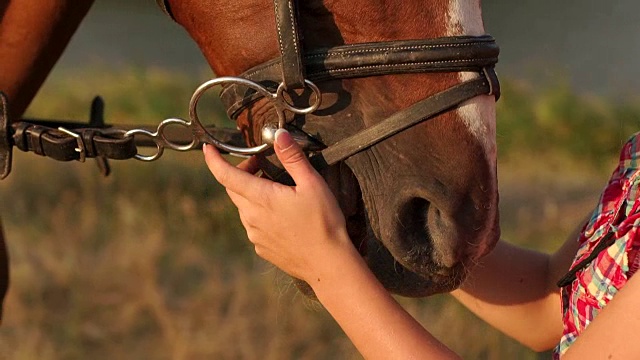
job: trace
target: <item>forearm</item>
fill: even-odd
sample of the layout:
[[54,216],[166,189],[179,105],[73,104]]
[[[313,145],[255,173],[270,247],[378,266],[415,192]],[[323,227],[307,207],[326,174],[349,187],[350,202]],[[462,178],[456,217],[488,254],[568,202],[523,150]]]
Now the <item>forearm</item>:
[[35,1],[30,0],[11,0],[0,3],[0,12],[4,7],[4,12],[0,18],[0,90],[6,93],[9,99],[11,116],[16,117],[21,116],[44,81],[92,4],[93,0],[72,1],[64,0]]
[[438,359],[451,359],[458,358],[454,353],[436,339],[402,308],[375,278],[354,248],[347,251],[338,251],[310,283],[320,301],[339,324],[363,356],[367,359],[415,359],[419,358]]
[[562,246],[552,255],[545,254],[519,247],[500,240],[495,249],[476,266],[467,280],[460,288],[452,293],[461,302],[477,315],[507,335],[538,351],[549,349],[557,344],[562,334],[561,302],[557,280],[567,273],[578,248],[577,236],[588,218],[588,215],[572,232]]
[[473,269],[469,277],[461,287],[452,294],[474,313],[499,330],[535,350],[545,350],[556,344],[560,337],[562,329],[560,313],[560,301],[559,294],[552,283],[550,271],[550,256],[525,249],[500,241],[495,250]]

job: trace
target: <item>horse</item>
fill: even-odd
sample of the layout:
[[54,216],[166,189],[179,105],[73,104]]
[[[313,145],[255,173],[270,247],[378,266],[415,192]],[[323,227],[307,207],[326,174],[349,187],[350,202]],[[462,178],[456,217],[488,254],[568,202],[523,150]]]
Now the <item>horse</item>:
[[[156,0],[161,9],[188,32],[201,50],[219,80],[197,89],[189,109],[196,119],[195,103],[203,91],[214,85],[222,85],[221,97],[229,115],[235,119],[250,151],[228,146],[229,151],[257,155],[265,176],[286,183],[291,183],[268,146],[269,128],[286,127],[307,145],[312,160],[331,187],[346,218],[351,239],[375,275],[390,292],[415,298],[450,291],[460,286],[473,264],[492,249],[499,237],[495,128],[495,105],[500,89],[492,66],[497,62],[498,48],[484,30],[480,0],[432,0],[428,2],[399,0],[347,1],[240,0],[232,2],[216,0]],[[20,0],[12,0],[0,7],[4,12],[0,44],[0,61],[13,63],[12,76],[0,82],[0,88],[8,94],[10,115],[19,117],[93,2],[86,1],[80,6],[64,0],[51,1],[47,7],[30,7]],[[17,23],[29,17],[40,19],[32,37],[21,44],[29,51],[7,53],[6,38],[34,21]],[[225,144],[200,126],[193,131],[198,137],[225,148]],[[308,287],[299,282],[299,289],[312,297]],[[28,17],[38,11],[56,15]],[[21,5],[30,11],[17,12]]]

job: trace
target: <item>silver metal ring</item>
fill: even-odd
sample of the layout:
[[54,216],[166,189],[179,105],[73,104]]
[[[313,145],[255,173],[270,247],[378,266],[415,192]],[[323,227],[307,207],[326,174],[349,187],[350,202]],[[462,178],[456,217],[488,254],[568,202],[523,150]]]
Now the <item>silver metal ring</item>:
[[150,162],[159,159],[162,155],[164,151],[164,144],[161,142],[165,140],[158,137],[158,131],[154,132],[151,132],[144,129],[134,129],[127,131],[124,135],[125,137],[139,135],[148,137],[155,143],[157,150],[153,155],[146,155],[138,154],[134,155],[135,159],[142,161]]
[[286,99],[284,95],[286,88],[284,82],[279,85],[276,92],[276,99],[279,99],[282,107],[287,110],[293,113],[298,114],[308,114],[313,112],[317,110],[321,103],[321,93],[319,88],[314,83],[309,80],[305,79],[304,81],[306,86],[308,86],[312,91],[315,98],[314,102],[311,106],[304,108],[298,108],[290,104]]
[[[232,83],[248,87],[256,91],[275,105],[278,105],[275,101],[277,95],[270,92],[263,86],[255,82],[241,78],[231,77],[219,77],[208,81],[199,86],[195,91],[192,96],[189,107],[190,125],[197,136],[201,137],[203,141],[210,143],[221,149],[233,154],[244,156],[257,154],[269,148],[270,144],[263,144],[258,146],[245,148],[241,147],[237,147],[223,143],[211,135],[202,124],[197,113],[197,104],[204,93],[211,88],[219,85]],[[276,106],[279,121],[283,121],[284,115],[281,110]]]

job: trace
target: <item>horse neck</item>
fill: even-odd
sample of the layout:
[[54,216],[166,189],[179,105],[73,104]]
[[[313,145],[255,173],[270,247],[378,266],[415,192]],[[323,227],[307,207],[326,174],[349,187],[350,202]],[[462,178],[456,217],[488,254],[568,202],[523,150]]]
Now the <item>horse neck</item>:
[[[304,47],[308,49],[366,42],[432,38],[461,35],[482,35],[484,30],[481,14],[480,0],[434,0],[427,2],[419,0],[351,0],[347,1],[307,0],[298,2],[300,18],[299,22],[303,37]],[[239,0],[230,2],[219,0],[174,0],[171,4],[176,19],[190,34],[199,45],[216,75],[236,75],[254,66],[279,56],[272,0]]]

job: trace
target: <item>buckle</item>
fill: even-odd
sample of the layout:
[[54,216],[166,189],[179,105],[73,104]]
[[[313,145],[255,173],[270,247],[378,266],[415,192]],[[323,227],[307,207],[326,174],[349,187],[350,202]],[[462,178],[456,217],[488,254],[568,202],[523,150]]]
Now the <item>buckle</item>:
[[79,153],[79,157],[78,161],[83,162],[85,162],[86,158],[86,149],[85,144],[81,136],[78,134],[67,129],[63,127],[58,127],[58,130],[62,132],[75,138],[78,146],[75,150],[75,151]]

